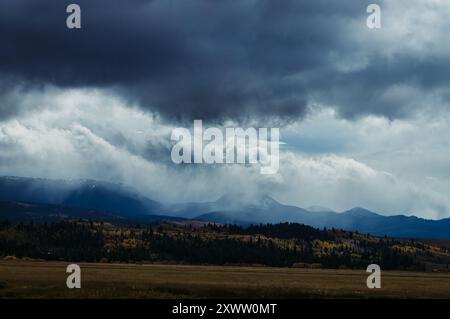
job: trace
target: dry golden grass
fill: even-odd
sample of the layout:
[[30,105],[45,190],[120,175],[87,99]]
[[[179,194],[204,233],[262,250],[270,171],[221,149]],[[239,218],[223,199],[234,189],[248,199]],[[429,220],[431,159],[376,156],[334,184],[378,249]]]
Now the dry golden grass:
[[173,265],[100,264],[80,263],[82,271],[82,289],[67,289],[65,283],[67,262],[4,261],[0,263],[0,298],[184,298],[218,298],[222,297],[241,298],[312,298],[316,297],[329,298],[339,297],[354,298],[450,298],[450,273],[382,272],[382,289],[371,290],[366,287],[367,272],[361,270],[338,270],[250,267],[191,266]]

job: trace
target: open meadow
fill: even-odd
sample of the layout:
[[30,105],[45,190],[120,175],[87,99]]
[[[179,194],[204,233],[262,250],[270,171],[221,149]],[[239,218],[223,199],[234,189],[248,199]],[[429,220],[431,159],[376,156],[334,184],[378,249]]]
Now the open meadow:
[[142,264],[80,263],[82,289],[67,289],[66,284],[66,267],[69,263],[63,262],[16,261],[0,261],[0,298],[222,298],[334,298],[338,297],[349,298],[450,298],[450,273],[435,273],[388,271],[382,273],[382,289],[367,289],[366,284],[367,273],[363,270],[340,270],[252,267],[204,266]]

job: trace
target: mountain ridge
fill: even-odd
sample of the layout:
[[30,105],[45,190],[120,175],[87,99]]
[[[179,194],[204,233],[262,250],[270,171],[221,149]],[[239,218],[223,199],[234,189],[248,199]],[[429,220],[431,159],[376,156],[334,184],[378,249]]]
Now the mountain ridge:
[[[33,203],[89,210],[93,212],[106,213],[132,220],[151,220],[151,216],[161,216],[174,219],[192,219],[209,222],[245,225],[254,224],[289,222],[300,223],[318,228],[334,228],[373,234],[379,236],[418,238],[450,239],[450,218],[438,220],[429,220],[414,216],[397,215],[385,216],[360,207],[356,207],[340,213],[327,209],[305,209],[300,207],[282,204],[266,194],[255,197],[249,197],[242,194],[233,195],[227,194],[212,202],[195,202],[180,204],[164,204],[146,197],[133,188],[122,184],[117,184],[92,180],[62,180],[40,179],[7,176],[9,177],[0,177],[0,201],[7,202]],[[10,217],[15,215],[4,213]]]

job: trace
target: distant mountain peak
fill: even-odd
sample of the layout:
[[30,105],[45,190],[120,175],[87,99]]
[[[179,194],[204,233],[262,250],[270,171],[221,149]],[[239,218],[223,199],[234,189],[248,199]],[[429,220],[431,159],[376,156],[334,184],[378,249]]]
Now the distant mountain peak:
[[[429,238],[450,239],[450,218],[439,220],[426,220],[418,217],[401,215],[385,216],[360,207],[356,207],[341,213],[334,212],[325,207],[314,206],[306,210],[299,207],[282,204],[266,194],[242,193],[235,192],[222,196],[216,201],[210,202],[164,205],[142,195],[131,187],[126,185],[94,180],[55,180],[6,176],[0,178],[0,201],[6,202],[0,210],[0,217],[20,218],[13,213],[34,213],[20,215],[24,218],[37,218],[45,219],[57,214],[71,216],[85,216],[96,219],[113,218],[136,220],[153,220],[153,216],[161,215],[179,218],[195,218],[206,221],[247,225],[253,223],[297,222],[319,228],[328,227],[369,233],[374,235],[409,238]],[[39,205],[32,209],[27,206],[25,210],[18,202]],[[65,214],[58,214],[63,210]]]
[[382,216],[369,210],[361,207],[355,207],[349,210],[342,213],[344,214],[351,215],[357,217],[367,217]]
[[263,195],[260,197],[260,201],[265,205],[269,206],[270,205],[280,205],[280,203],[271,197],[267,195]]

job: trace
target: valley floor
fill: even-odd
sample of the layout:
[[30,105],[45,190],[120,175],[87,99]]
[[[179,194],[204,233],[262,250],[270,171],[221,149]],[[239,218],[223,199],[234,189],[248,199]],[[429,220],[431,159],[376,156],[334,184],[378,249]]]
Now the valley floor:
[[177,265],[135,264],[80,263],[82,289],[66,289],[66,267],[69,263],[63,262],[12,261],[0,261],[0,298],[222,298],[314,298],[318,297],[333,298],[337,297],[352,298],[450,298],[450,273],[428,273],[387,271],[382,273],[382,289],[370,289],[366,287],[367,273],[363,270],[335,270],[256,267],[191,266]]

